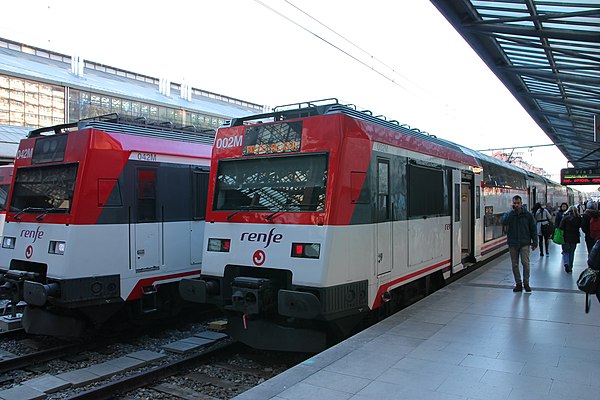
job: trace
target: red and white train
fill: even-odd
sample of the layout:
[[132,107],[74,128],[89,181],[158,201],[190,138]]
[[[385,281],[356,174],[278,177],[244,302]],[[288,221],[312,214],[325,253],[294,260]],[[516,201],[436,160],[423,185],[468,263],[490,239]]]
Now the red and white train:
[[478,261],[494,256],[506,248],[500,220],[515,194],[522,195],[525,204],[573,202],[573,192],[542,177],[466,148],[338,103],[333,99],[278,107],[271,113],[235,119],[217,132],[211,165],[206,228],[203,245],[204,259],[201,279],[183,279],[180,284],[181,296],[190,301],[217,304],[229,314],[228,330],[233,337],[256,348],[292,351],[319,351],[327,345],[327,335],[337,331],[346,333],[375,310],[390,312],[416,292],[423,291]]
[[122,310],[132,317],[176,310],[181,304],[177,289],[180,278],[199,276],[202,262],[202,250],[195,244],[203,242],[207,187],[214,130],[171,129],[168,125],[151,125],[112,114],[75,123],[34,130],[20,144],[15,162],[15,169],[0,252],[0,284],[12,289],[3,297],[24,300],[27,304],[21,322],[28,333],[68,336],[77,336],[88,326],[98,326]]
[[2,234],[2,228],[3,228],[6,216],[6,206],[11,183],[14,165],[10,164],[11,165],[4,165],[0,166],[0,237]]

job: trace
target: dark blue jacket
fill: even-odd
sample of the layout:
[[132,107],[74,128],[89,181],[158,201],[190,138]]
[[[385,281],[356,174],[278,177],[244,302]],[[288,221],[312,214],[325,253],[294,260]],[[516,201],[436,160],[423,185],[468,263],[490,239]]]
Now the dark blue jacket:
[[523,209],[518,215],[513,209],[505,213],[502,219],[502,225],[504,226],[507,233],[507,244],[510,246],[514,246],[518,245],[521,246],[537,244],[537,232],[535,219],[531,213]]
[[[587,262],[588,263],[588,267],[593,269],[596,270],[600,270],[600,240],[596,241],[589,254]],[[599,300],[600,302],[600,298],[599,296]]]

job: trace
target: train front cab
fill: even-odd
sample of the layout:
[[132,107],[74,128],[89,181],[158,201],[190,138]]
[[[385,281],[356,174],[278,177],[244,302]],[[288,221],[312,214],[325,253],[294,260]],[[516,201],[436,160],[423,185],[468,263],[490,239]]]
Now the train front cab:
[[[182,276],[199,276],[203,253],[191,243],[203,240],[206,195],[211,146],[195,142],[186,144],[184,152],[177,141],[161,139],[172,132],[118,123],[106,123],[103,130],[90,127],[86,124],[82,130],[76,123],[58,127],[43,128],[21,141],[9,205],[10,209],[0,251],[0,281],[7,287],[0,295],[14,302],[24,300],[27,304],[23,317],[23,325],[29,333],[63,336],[78,336],[86,326],[99,326],[119,312],[125,316],[143,318],[167,307],[178,308],[177,280]],[[133,134],[141,130],[144,136]]]

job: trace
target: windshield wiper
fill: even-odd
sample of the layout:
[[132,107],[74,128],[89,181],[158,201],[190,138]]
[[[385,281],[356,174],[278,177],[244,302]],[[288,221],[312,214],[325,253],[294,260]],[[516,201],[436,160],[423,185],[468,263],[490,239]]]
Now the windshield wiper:
[[275,211],[265,217],[266,222],[267,221],[269,221],[273,218],[278,214],[285,211],[289,211],[289,208],[287,207],[282,207],[275,210]]
[[18,221],[20,220],[20,216],[24,213],[29,211],[36,210],[36,208],[34,207],[27,207],[17,212],[13,218]]
[[227,216],[226,218],[228,221],[234,216],[239,213],[243,211],[247,211],[250,207],[251,206],[239,206],[239,210],[235,211]]
[[53,211],[57,210],[57,209],[53,207],[51,207],[43,209],[42,213],[35,218],[37,221],[41,221],[44,217],[46,215],[51,211]]

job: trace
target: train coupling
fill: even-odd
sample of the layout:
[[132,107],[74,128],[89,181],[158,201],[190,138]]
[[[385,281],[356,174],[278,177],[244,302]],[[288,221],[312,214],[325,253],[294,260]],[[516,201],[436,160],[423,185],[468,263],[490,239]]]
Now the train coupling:
[[0,299],[6,299],[18,302],[18,301],[22,300],[23,285],[26,280],[33,279],[40,279],[40,274],[34,272],[15,270],[8,270],[0,274]]
[[228,310],[240,312],[246,315],[258,314],[276,310],[276,298],[275,294],[276,290],[272,280],[264,278],[244,277],[235,277],[231,284],[232,292],[231,300],[232,304],[225,307]]
[[188,302],[199,303],[207,303],[209,296],[218,294],[219,290],[218,284],[216,281],[199,279],[194,279],[184,278],[179,283],[179,291],[181,298]]
[[59,283],[44,284],[37,282],[29,281],[25,281],[23,287],[23,298],[28,304],[36,306],[41,306],[45,305],[49,297],[59,297],[61,292]]

